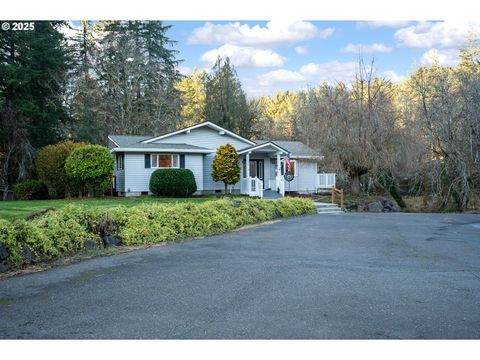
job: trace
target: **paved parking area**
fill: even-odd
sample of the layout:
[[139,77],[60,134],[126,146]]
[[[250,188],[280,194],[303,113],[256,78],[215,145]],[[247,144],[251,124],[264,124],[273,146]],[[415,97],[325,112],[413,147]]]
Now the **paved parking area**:
[[361,214],[317,215],[289,219],[247,230],[108,257],[98,258],[44,272],[0,280],[0,338],[282,338],[355,338],[480,338],[480,215],[420,214]]

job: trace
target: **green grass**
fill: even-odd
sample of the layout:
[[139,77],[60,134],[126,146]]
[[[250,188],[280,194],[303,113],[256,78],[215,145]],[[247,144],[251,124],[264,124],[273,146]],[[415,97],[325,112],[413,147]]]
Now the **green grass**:
[[24,200],[0,201],[0,219],[12,220],[25,218],[34,213],[50,208],[60,209],[69,204],[80,204],[95,207],[111,207],[119,205],[124,205],[129,207],[143,203],[148,202],[174,203],[179,202],[202,202],[216,200],[216,196],[208,197],[174,198],[161,198],[153,196],[142,196],[140,197],[130,197],[126,198],[120,197],[91,198],[73,199],[39,200]]

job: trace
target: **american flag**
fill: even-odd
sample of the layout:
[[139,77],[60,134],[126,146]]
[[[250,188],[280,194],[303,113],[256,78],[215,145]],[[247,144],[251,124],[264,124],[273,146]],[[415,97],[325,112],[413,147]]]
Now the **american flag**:
[[285,158],[284,156],[284,160],[286,165],[286,171],[289,172],[291,171],[290,152]]

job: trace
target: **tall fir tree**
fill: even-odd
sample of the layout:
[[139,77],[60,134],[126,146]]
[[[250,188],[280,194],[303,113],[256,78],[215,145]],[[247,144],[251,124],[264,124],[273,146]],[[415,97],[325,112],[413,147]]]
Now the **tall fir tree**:
[[250,136],[251,134],[253,116],[248,105],[246,95],[242,88],[236,72],[228,57],[223,61],[219,56],[213,69],[215,71],[210,76],[206,83],[205,110],[205,118],[218,124],[228,129],[239,133],[244,136]]

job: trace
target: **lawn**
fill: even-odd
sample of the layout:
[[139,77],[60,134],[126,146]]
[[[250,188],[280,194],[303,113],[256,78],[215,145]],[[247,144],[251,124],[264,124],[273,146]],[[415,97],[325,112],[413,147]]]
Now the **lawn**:
[[147,202],[160,202],[164,203],[187,202],[201,202],[215,200],[217,197],[202,197],[180,198],[161,198],[153,196],[143,196],[139,197],[127,197],[129,198],[119,197],[91,198],[73,199],[39,200],[26,200],[0,201],[0,219],[5,219],[9,220],[25,218],[31,214],[40,211],[50,208],[58,209],[70,204],[80,204],[95,207],[111,207],[119,205],[132,206]]

